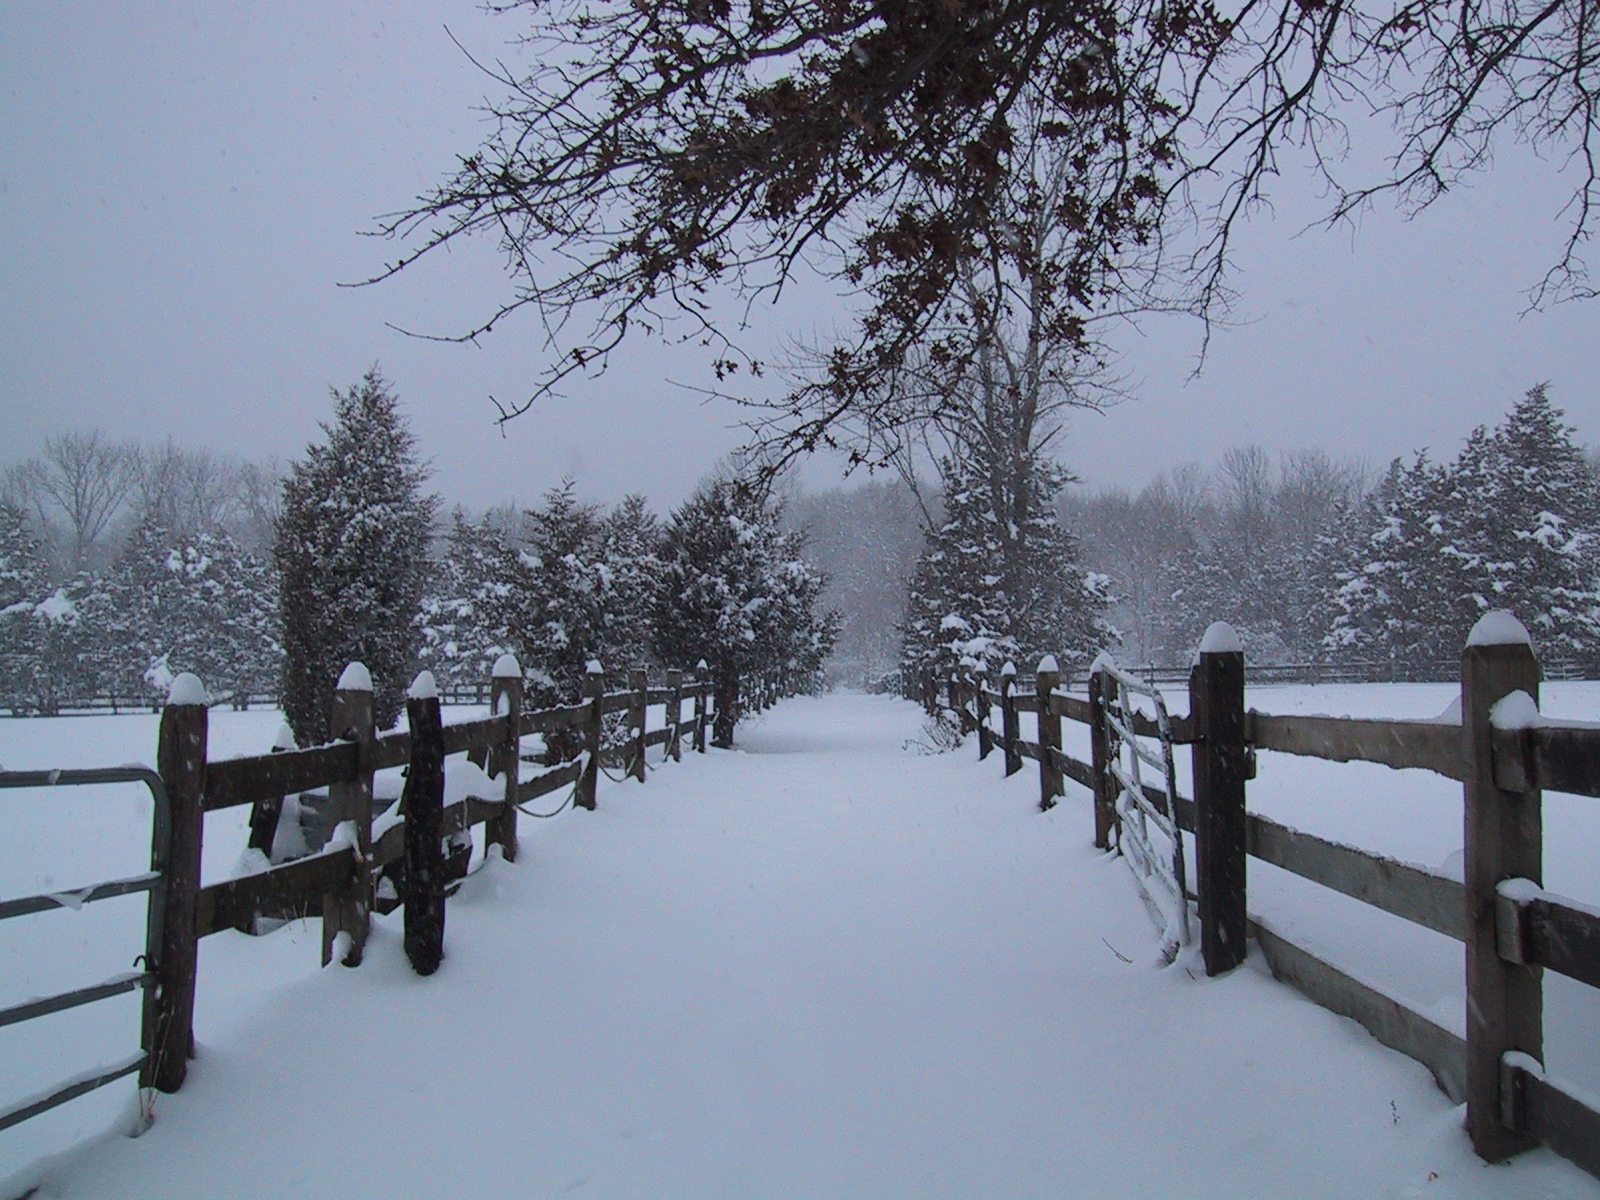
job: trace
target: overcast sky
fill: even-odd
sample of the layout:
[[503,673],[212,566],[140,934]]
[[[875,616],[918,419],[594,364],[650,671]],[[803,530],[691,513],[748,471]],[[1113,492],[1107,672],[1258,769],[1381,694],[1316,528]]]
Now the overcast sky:
[[[397,334],[387,324],[452,333],[507,293],[490,245],[378,288],[338,288],[373,273],[395,248],[361,235],[376,215],[403,206],[477,143],[485,83],[445,31],[488,58],[517,31],[517,17],[491,17],[457,1],[349,4],[49,4],[11,0],[0,60],[0,462],[30,456],[51,431],[100,426],[118,438],[164,439],[257,457],[297,455],[328,412],[327,388],[352,382],[377,360],[400,393],[446,497],[476,507],[535,496],[569,474],[597,500],[640,490],[666,508],[740,439],[739,413],[673,385],[705,383],[699,356],[656,343],[636,346],[610,374],[499,429],[489,397],[517,398],[541,364],[539,341],[525,324],[471,347],[431,344]],[[1559,252],[1561,191],[1553,169],[1513,150],[1472,187],[1411,222],[1380,209],[1356,231],[1298,233],[1315,211],[1315,193],[1298,177],[1284,180],[1277,215],[1257,217],[1240,246],[1241,325],[1216,334],[1203,376],[1190,380],[1199,334],[1193,324],[1161,320],[1121,335],[1131,399],[1108,415],[1078,417],[1063,445],[1065,461],[1090,483],[1140,485],[1158,471],[1248,442],[1279,450],[1315,445],[1380,463],[1425,446],[1448,456],[1474,424],[1495,421],[1530,384],[1546,379],[1585,442],[1600,443],[1600,303],[1522,317],[1523,293]],[[806,295],[806,317],[827,316],[827,296]]]

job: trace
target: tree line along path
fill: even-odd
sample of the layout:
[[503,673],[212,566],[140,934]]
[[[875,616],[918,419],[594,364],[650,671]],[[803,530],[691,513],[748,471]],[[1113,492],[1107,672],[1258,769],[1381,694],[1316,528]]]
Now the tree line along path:
[[451,900],[446,962],[432,978],[414,976],[401,953],[400,913],[376,921],[363,967],[317,969],[316,923],[293,923],[262,939],[224,933],[202,944],[196,1057],[183,1092],[158,1098],[155,1124],[137,1140],[113,1135],[51,1166],[38,1194],[54,1197],[544,1197],[995,1197],[1600,1196],[1600,1184],[1543,1149],[1498,1167],[1475,1158],[1454,1108],[1420,1066],[1270,979],[1259,959],[1212,981],[1186,955],[1166,969],[1125,865],[1092,848],[1087,795],[1071,784],[1065,803],[1041,815],[1033,781],[962,754],[929,753],[915,706],[889,698],[839,694],[790,700],[741,726],[738,749],[686,756],[644,786],[603,782],[597,811],[524,824],[519,862],[489,861]]

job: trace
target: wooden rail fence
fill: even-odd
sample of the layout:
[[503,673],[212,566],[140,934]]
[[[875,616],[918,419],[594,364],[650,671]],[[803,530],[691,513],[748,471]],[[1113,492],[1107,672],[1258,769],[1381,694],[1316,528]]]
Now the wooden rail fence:
[[[1469,1132],[1477,1153],[1494,1162],[1541,1143],[1600,1177],[1600,1114],[1543,1071],[1542,974],[1546,969],[1600,988],[1600,911],[1542,890],[1541,792],[1546,789],[1600,798],[1600,727],[1557,722],[1537,715],[1540,667],[1525,638],[1502,637],[1510,614],[1491,614],[1468,641],[1460,667],[1462,720],[1458,723],[1287,716],[1245,710],[1245,655],[1236,649],[1203,649],[1189,675],[1190,715],[1170,718],[1170,742],[1191,746],[1195,796],[1189,798],[1144,784],[1146,798],[1195,839],[1194,889],[1204,967],[1211,976],[1242,963],[1252,936],[1275,975],[1323,1006],[1363,1024],[1378,1040],[1424,1063],[1451,1099],[1466,1102]],[[1247,781],[1255,776],[1257,751],[1430,770],[1463,784],[1465,867],[1462,881],[1291,828],[1245,808]],[[1245,859],[1248,855],[1465,943],[1466,999],[1465,1039],[1294,943],[1247,911]],[[931,710],[945,710],[976,736],[980,759],[1000,748],[1009,776],[1028,758],[1039,764],[1040,807],[1052,807],[1067,777],[1090,791],[1097,847],[1117,847],[1117,782],[1107,767],[1106,682],[1091,675],[1085,698],[1065,693],[1048,659],[1030,691],[1018,689],[1015,667],[1008,663],[998,679],[920,680],[917,697]],[[1063,718],[1089,726],[1090,763],[1060,750]],[[1037,714],[1037,740],[1021,737],[1019,714]],[[1134,715],[1137,734],[1159,737],[1155,719]],[[1225,646],[1232,630],[1213,626]]]
[[[451,882],[465,874],[468,856],[451,837],[483,824],[486,853],[496,846],[507,861],[516,860],[518,806],[570,786],[575,806],[594,810],[599,772],[604,766],[622,767],[628,776],[644,781],[647,750],[660,745],[671,760],[680,760],[685,743],[704,753],[716,713],[713,684],[670,669],[654,684],[644,669],[630,671],[626,689],[612,691],[603,672],[591,671],[581,703],[538,710],[523,709],[521,667],[508,655],[496,663],[488,692],[492,716],[443,725],[438,692],[425,672],[407,701],[408,728],[378,735],[373,728],[371,681],[357,663],[346,670],[335,693],[333,725],[341,740],[317,747],[219,761],[205,758],[208,707],[203,703],[169,703],[162,713],[160,771],[170,796],[172,852],[165,897],[165,939],[151,1084],[173,1092],[184,1082],[191,1041],[197,941],[224,929],[249,929],[260,916],[321,915],[323,964],[338,956],[347,967],[360,965],[371,914],[405,906],[405,948],[418,973],[431,974],[442,958],[445,902]],[[334,833],[316,853],[203,887],[198,873],[205,813],[250,804],[251,847],[269,849],[286,796],[325,789]],[[497,793],[445,802],[445,758],[462,754],[501,784]],[[562,731],[582,742],[578,755],[525,776],[521,738]],[[396,806],[374,818],[373,779],[376,771],[406,767],[405,791]],[[776,689],[763,679],[752,690],[751,708],[770,703]],[[607,716],[622,714],[620,737],[606,741]],[[649,729],[649,709],[665,706],[662,727]]]

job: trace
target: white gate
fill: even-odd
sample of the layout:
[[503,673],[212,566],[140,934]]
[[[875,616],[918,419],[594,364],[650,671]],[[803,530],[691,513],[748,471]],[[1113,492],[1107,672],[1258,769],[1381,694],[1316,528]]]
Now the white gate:
[[[1164,698],[1158,689],[1118,668],[1106,655],[1101,657],[1094,668],[1102,677],[1101,693],[1105,710],[1108,741],[1106,767],[1116,791],[1116,846],[1130,865],[1139,892],[1162,937],[1162,956],[1170,963],[1191,938],[1183,833],[1177,822],[1174,798],[1177,794],[1171,726]],[[1154,734],[1147,714],[1138,722],[1133,697],[1147,698],[1154,712]],[[1161,773],[1162,788],[1146,785],[1141,771],[1145,765]]]

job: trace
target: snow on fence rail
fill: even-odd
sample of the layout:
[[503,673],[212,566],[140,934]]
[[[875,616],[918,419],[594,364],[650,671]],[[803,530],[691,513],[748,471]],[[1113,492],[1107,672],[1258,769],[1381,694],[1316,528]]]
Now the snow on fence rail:
[[[1542,970],[1551,970],[1600,989],[1600,912],[1542,890],[1542,789],[1600,798],[1600,726],[1556,723],[1536,711],[1540,669],[1524,632],[1513,638],[1487,618],[1489,629],[1470,637],[1460,665],[1462,719],[1454,723],[1276,715],[1245,710],[1243,651],[1204,647],[1189,675],[1191,713],[1168,722],[1167,739],[1192,746],[1194,798],[1140,783],[1145,801],[1195,838],[1194,891],[1206,974],[1224,973],[1244,960],[1252,935],[1275,975],[1317,1003],[1363,1024],[1379,1041],[1424,1063],[1450,1098],[1467,1104],[1469,1134],[1478,1153],[1493,1162],[1541,1143],[1600,1177],[1600,1112],[1544,1073]],[[1301,831],[1246,810],[1245,797],[1257,750],[1429,770],[1463,783],[1465,819],[1464,882]],[[1465,943],[1467,996],[1465,1040],[1286,938],[1247,912],[1245,860],[1248,855]],[[1113,771],[1115,670],[1090,675],[1087,699],[1067,695],[1047,658],[1031,693],[1020,690],[1010,663],[994,687],[987,678],[919,681],[912,697],[955,716],[964,731],[976,731],[980,759],[1001,748],[1008,776],[1027,758],[1039,762],[1040,808],[1050,808],[1070,777],[1092,793],[1097,847],[1117,849],[1122,817],[1116,802],[1128,784]],[[1091,763],[1060,751],[1062,718],[1089,725]],[[1136,712],[1129,723],[1139,736],[1161,737],[1160,721]],[[1038,714],[1038,741],[1020,738],[1020,713]]]
[[[444,725],[439,692],[426,672],[413,684],[407,703],[408,728],[379,735],[373,727],[371,676],[357,663],[346,669],[333,698],[333,725],[343,736],[327,745],[217,761],[207,760],[209,696],[192,674],[176,679],[161,718],[156,771],[121,769],[110,772],[0,772],[0,787],[30,787],[127,777],[151,781],[159,799],[151,873],[131,882],[150,894],[151,940],[144,970],[115,981],[120,992],[148,984],[141,1050],[109,1076],[70,1081],[42,1104],[32,1097],[4,1113],[14,1123],[136,1069],[142,1085],[171,1093],[183,1085],[192,1048],[198,940],[225,929],[253,930],[261,918],[321,915],[323,963],[360,964],[371,913],[405,907],[405,950],[418,973],[431,973],[442,955],[445,898],[469,865],[458,835],[482,823],[486,853],[496,845],[509,862],[518,854],[516,816],[530,800],[570,786],[572,804],[593,811],[601,768],[618,767],[643,782],[648,749],[663,746],[666,758],[679,762],[686,744],[703,753],[718,713],[715,684],[668,669],[653,684],[643,668],[628,672],[625,687],[613,688],[595,663],[578,704],[524,711],[520,667],[507,655],[497,665],[487,690],[492,716]],[[202,887],[200,871],[205,813],[251,805],[249,848],[263,869]],[[324,789],[333,832],[321,850],[277,864],[268,859],[288,797]],[[574,756],[525,777],[522,737],[559,733]],[[765,675],[744,680],[741,708],[758,712],[794,690],[790,679]],[[374,775],[397,766],[407,768],[401,799],[375,818]],[[466,770],[469,786],[446,791],[445,758],[462,753],[478,771]],[[0,918],[66,900],[34,897],[0,903]],[[131,881],[116,881],[81,900],[125,893]],[[0,1016],[24,1020],[41,1004],[32,1001]],[[499,778],[492,795],[474,794],[473,785]],[[665,708],[660,727],[650,728],[649,712]]]

